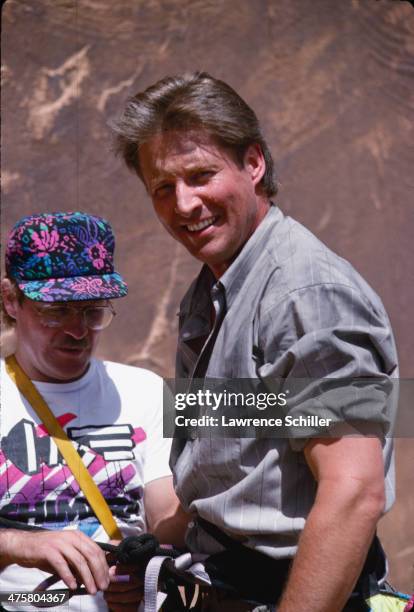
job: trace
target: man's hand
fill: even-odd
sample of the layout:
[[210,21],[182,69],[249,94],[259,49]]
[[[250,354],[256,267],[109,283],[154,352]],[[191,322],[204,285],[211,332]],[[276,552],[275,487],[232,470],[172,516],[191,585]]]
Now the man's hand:
[[[139,604],[143,598],[144,592],[144,586],[143,581],[138,575],[139,568],[135,565],[127,565],[119,563],[110,567],[109,571],[110,577],[110,584],[104,595],[105,600],[111,612],[136,612]],[[109,562],[116,560],[116,557],[111,553],[108,557]],[[119,541],[111,540],[110,543],[114,545],[119,545]]]
[[318,439],[310,441],[305,449],[305,456],[318,484],[316,500],[308,517],[299,542],[299,546],[285,590],[278,607],[278,612],[293,612],[305,607],[308,612],[340,612],[348,599],[361,571],[379,519],[384,507],[384,468],[380,441],[376,438],[347,437],[336,440]]
[[23,567],[34,568],[57,574],[70,589],[76,589],[78,583],[83,584],[89,593],[93,595],[99,590],[106,590],[110,582],[109,569],[104,552],[88,537],[80,531],[33,532],[10,529],[0,531],[0,546],[1,568],[14,563]]
[[111,612],[136,612],[139,604],[143,598],[144,590],[143,581],[136,576],[137,567],[118,564],[110,568],[110,584],[104,595],[105,600]]

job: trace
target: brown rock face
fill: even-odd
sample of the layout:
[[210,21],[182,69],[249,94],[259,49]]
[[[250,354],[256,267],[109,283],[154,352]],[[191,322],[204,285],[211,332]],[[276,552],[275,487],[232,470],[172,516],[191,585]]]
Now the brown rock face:
[[[323,0],[237,1],[203,0],[135,0],[116,2],[101,0],[7,0],[2,11],[2,237],[20,216],[41,211],[82,209],[109,218],[116,232],[118,267],[130,283],[129,297],[116,303],[117,318],[102,339],[99,356],[148,367],[163,375],[172,375],[176,330],[176,313],[181,295],[199,267],[159,226],[142,185],[111,153],[111,136],[106,122],[120,113],[126,98],[165,75],[201,69],[229,82],[257,111],[274,155],[281,187],[277,200],[282,209],[305,224],[334,250],[351,261],[384,300],[395,330],[403,377],[414,377],[412,307],[414,300],[412,238],[414,227],[413,201],[414,133],[414,11],[410,2],[397,0],[330,2]],[[380,531],[390,556],[391,578],[399,588],[408,590],[414,587],[414,504],[413,481],[414,450],[411,438],[397,442],[398,501],[382,523]]]

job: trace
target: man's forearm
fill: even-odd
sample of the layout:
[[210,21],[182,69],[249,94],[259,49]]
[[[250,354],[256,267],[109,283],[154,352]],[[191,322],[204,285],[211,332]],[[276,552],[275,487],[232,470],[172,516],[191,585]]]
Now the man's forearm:
[[299,609],[305,608],[309,612],[341,612],[360,574],[382,510],[382,501],[380,496],[361,495],[361,496],[346,495],[327,489],[319,491],[317,500],[309,516],[300,540],[298,549],[286,587],[278,607],[278,612],[295,612]]
[[161,543],[170,544],[181,547],[184,546],[184,538],[190,516],[184,512],[174,491],[172,477],[165,477],[148,483],[145,488],[144,501],[148,531],[156,536]]
[[4,569],[8,565],[13,561],[9,558],[8,549],[8,539],[10,536],[10,529],[0,529],[0,570]]

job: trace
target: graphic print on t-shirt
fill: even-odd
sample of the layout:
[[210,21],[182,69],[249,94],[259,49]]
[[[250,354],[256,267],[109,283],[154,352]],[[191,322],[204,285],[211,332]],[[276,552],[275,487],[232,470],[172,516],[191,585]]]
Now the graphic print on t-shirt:
[[[48,526],[63,527],[73,521],[85,521],[85,530],[95,529],[98,524],[92,511],[70,470],[64,461],[55,444],[42,425],[36,425],[28,419],[22,419],[1,439],[0,462],[0,483],[1,515],[11,519]],[[113,514],[122,519],[134,520],[140,514],[143,489],[134,464],[134,447],[146,439],[146,432],[141,428],[134,428],[129,424],[104,424],[99,426],[67,427],[67,436],[75,442],[75,447],[109,505]],[[57,418],[62,427],[69,424],[77,415],[66,413]]]

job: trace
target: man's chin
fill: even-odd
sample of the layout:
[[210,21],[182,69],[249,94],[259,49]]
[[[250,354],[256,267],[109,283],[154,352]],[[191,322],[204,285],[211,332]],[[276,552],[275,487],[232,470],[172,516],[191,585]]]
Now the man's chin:
[[233,249],[227,245],[216,245],[210,244],[196,251],[188,249],[191,255],[206,265],[215,273],[218,271],[224,272],[231,264],[235,260],[235,255],[232,257]]
[[91,356],[89,350],[76,351],[72,351],[64,349],[55,349],[55,358],[50,368],[51,372],[53,369],[53,378],[62,382],[68,382],[81,377],[88,369]]

